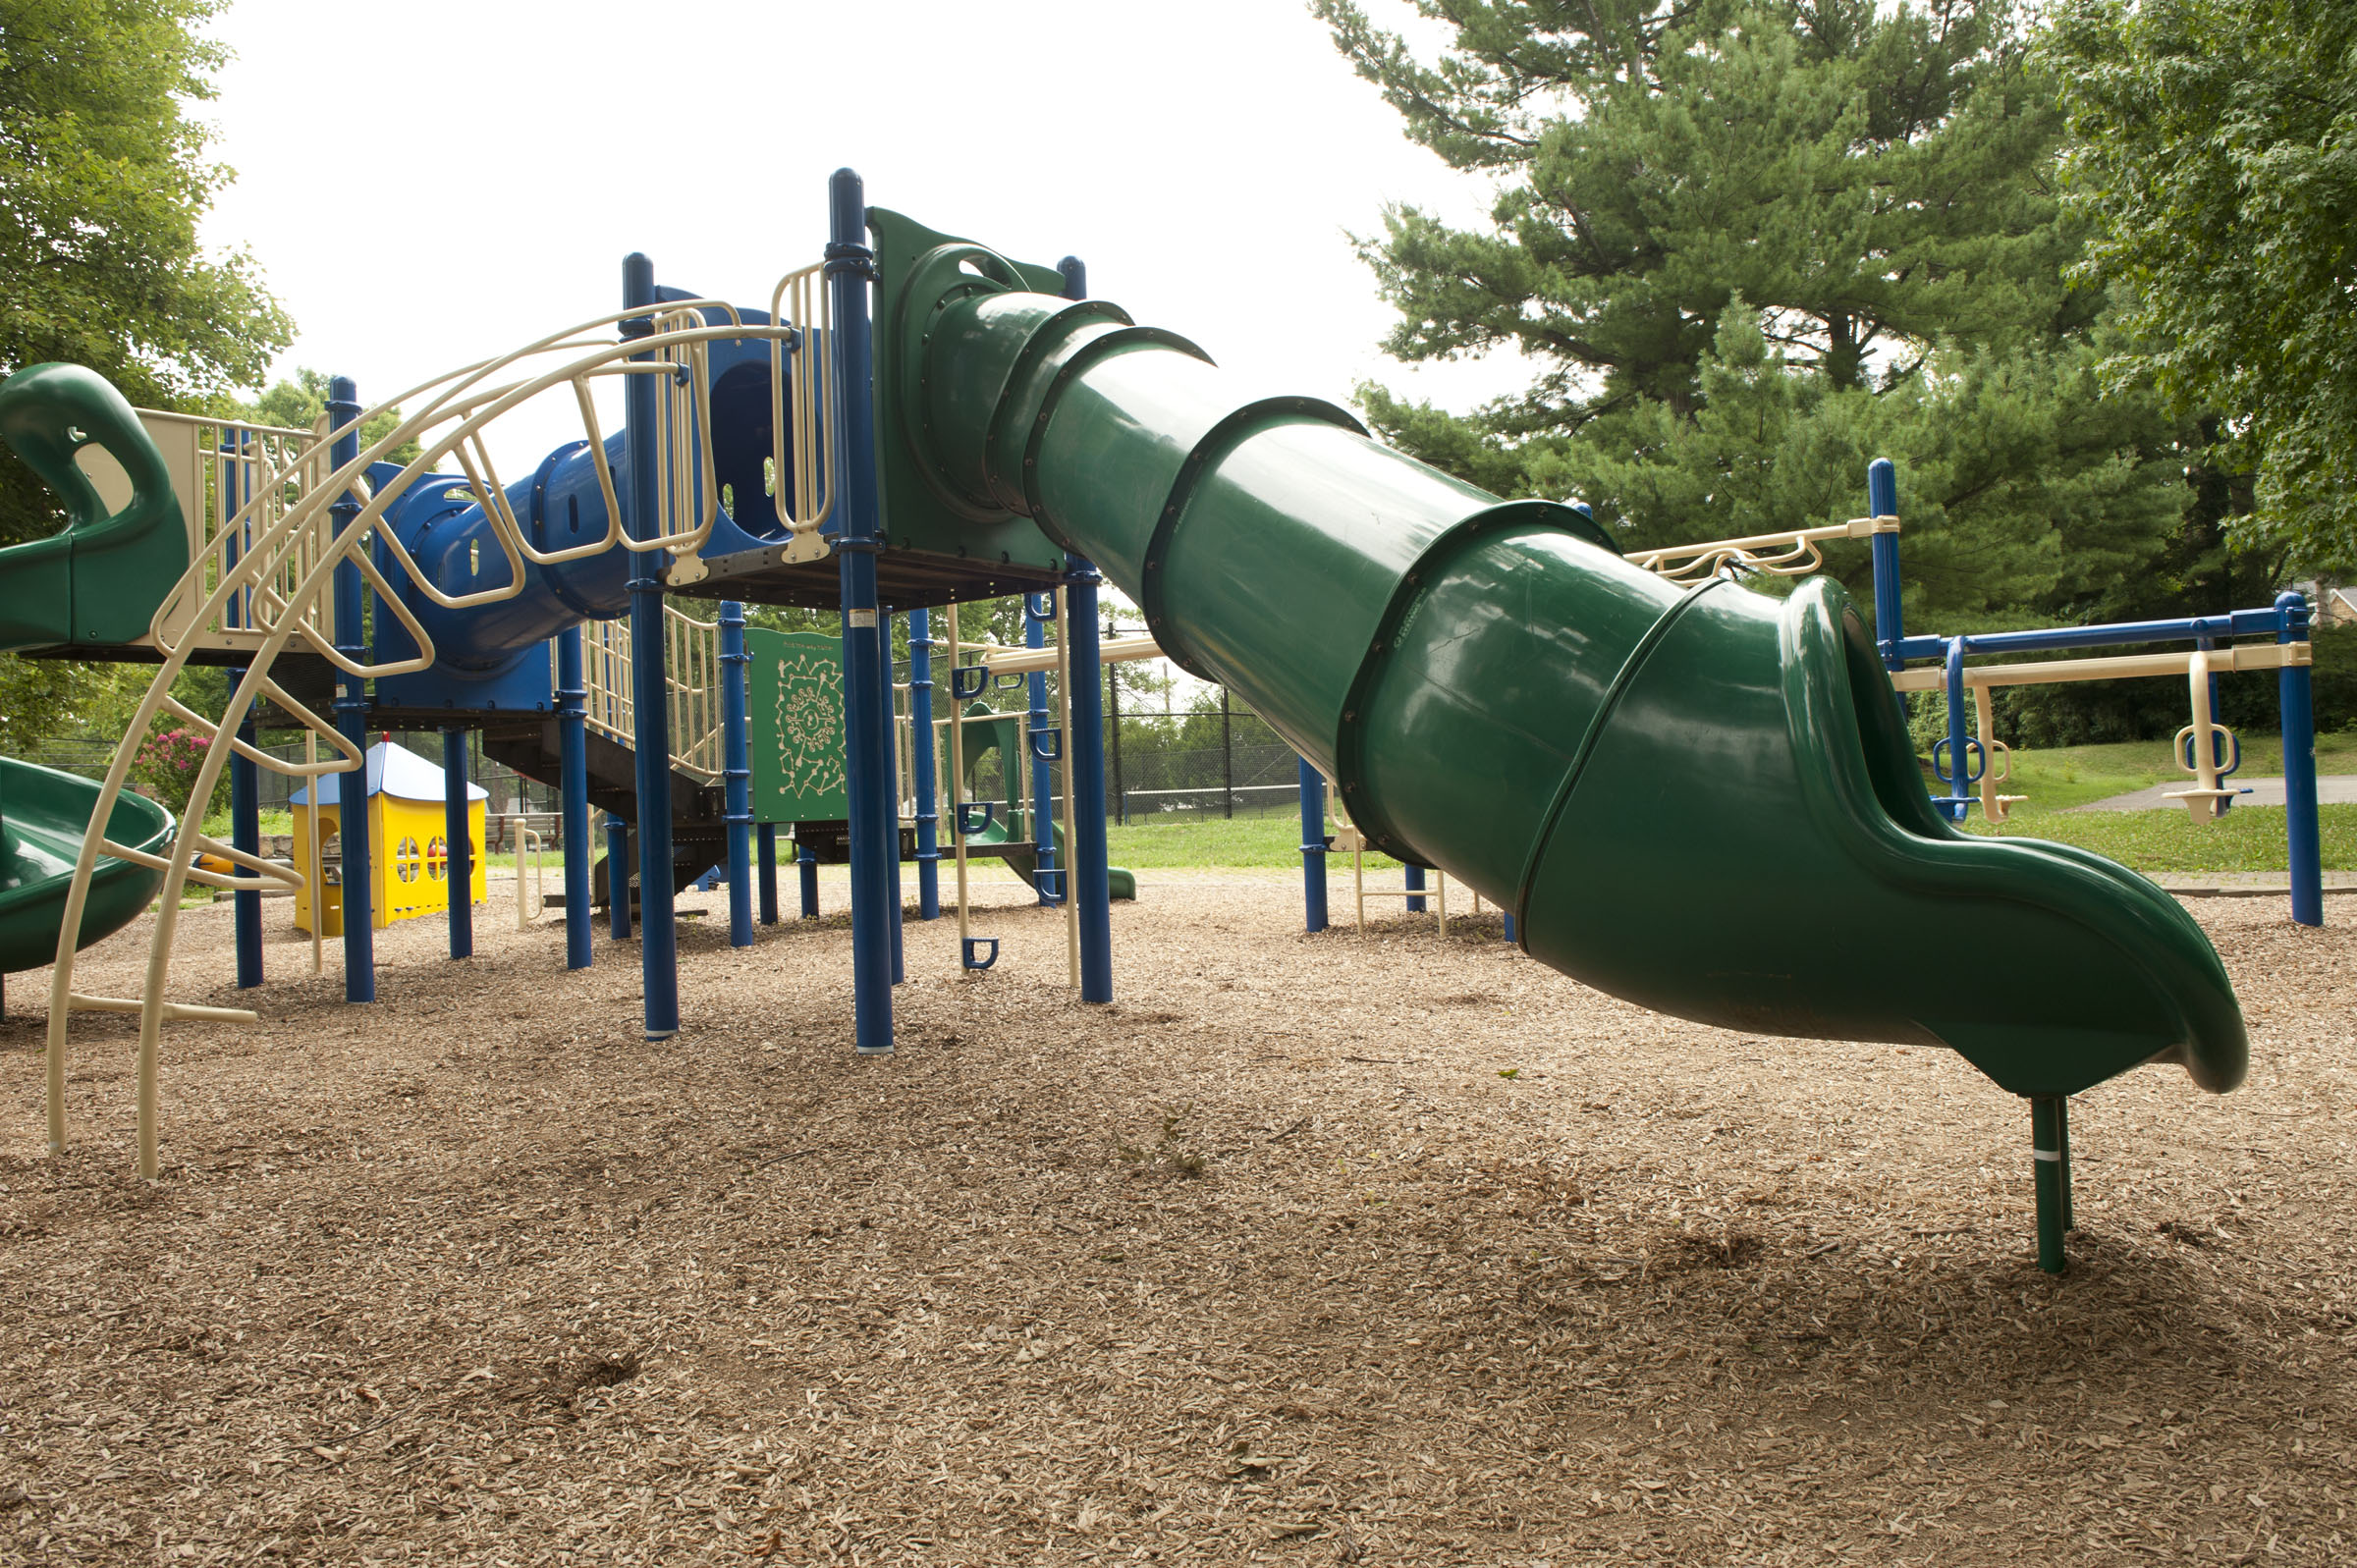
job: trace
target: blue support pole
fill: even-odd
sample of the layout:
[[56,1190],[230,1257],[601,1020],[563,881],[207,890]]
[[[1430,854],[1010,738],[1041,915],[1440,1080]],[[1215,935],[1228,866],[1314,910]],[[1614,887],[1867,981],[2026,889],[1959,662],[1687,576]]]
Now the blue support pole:
[[[2278,689],[2286,788],[2286,828],[2293,920],[2311,927],[2323,925],[2323,889],[2311,669],[2304,665],[2283,667],[2279,672]],[[2274,601],[2282,622],[2277,640],[2286,644],[2310,639],[2310,611],[2303,594],[2285,591]]]
[[[446,874],[449,952],[454,960],[473,955],[472,900],[471,896],[473,865],[469,811],[467,730],[456,728],[445,730],[443,736],[445,802]],[[521,876],[521,855],[519,847],[519,872]]]
[[1428,884],[1424,867],[1408,864],[1404,869],[1404,886],[1413,894],[1404,900],[1404,906],[1407,912],[1420,913],[1428,911],[1428,899],[1422,894]]
[[[245,854],[260,855],[258,765],[234,752],[229,763],[231,789],[231,839],[233,847]],[[257,890],[237,892],[233,896],[237,984],[240,989],[259,987],[263,981],[263,942],[261,892]],[[249,744],[256,743],[257,733],[249,706],[237,729],[238,738]],[[229,677],[233,690],[247,672],[234,669]],[[314,800],[318,794],[317,781],[313,781]],[[241,876],[251,875],[241,868]]]
[[[877,559],[882,543],[872,395],[872,349],[869,285],[875,274],[873,250],[868,246],[863,186],[855,171],[839,169],[830,180],[830,239],[823,255],[832,305],[840,388],[842,460],[841,529],[837,538],[844,649],[847,773],[853,939],[854,1045],[862,1055],[893,1051],[892,956],[894,910],[886,906],[893,878],[883,859],[884,838],[875,820],[890,768],[889,739],[881,724],[890,671],[879,662]],[[814,871],[809,871],[804,893],[814,895]]]
[[1969,764],[1969,752],[1978,742],[1968,734],[1965,717],[1968,701],[1964,679],[1965,638],[1949,639],[1946,649],[1946,739],[1947,761],[1946,779],[1949,785],[1949,795],[1936,802],[1950,821],[1960,824],[1967,819],[1974,772]]
[[1515,916],[1510,912],[1505,912],[1504,917],[1504,940],[1511,943],[1518,942]]
[[[1055,748],[1043,754],[1042,733],[1052,728],[1045,672],[1034,672],[1027,676],[1030,791],[1030,824],[1035,855],[1035,890],[1041,904],[1061,904],[1063,895],[1057,870],[1055,808],[1051,762],[1060,753],[1063,737],[1058,733]],[[1052,600],[1043,618],[1033,595],[1024,595],[1024,637],[1026,649],[1044,649],[1046,624],[1053,620]]]
[[[1886,668],[1894,671],[1904,665],[1897,648],[1903,636],[1898,536],[1893,533],[1876,533],[1870,543],[1876,622],[1875,632]],[[1868,465],[1869,514],[1878,517],[1897,515],[1897,503],[1894,464],[1888,459],[1877,459]]]
[[[647,1041],[666,1040],[679,1032],[672,832],[670,726],[667,701],[652,698],[632,703],[644,1030]],[[630,491],[625,519],[631,536],[642,540],[660,535],[660,388],[649,375],[626,377],[626,441]],[[632,553],[629,579],[633,691],[656,695],[668,691],[662,572],[664,552]],[[634,251],[624,262],[624,304],[627,309],[654,305],[657,297],[651,259]],[[626,340],[652,335],[653,318],[641,315],[621,323]],[[632,362],[652,362],[644,353]]]
[[932,650],[937,645],[930,636],[929,614],[923,607],[909,612],[911,731],[919,917],[927,922],[940,918],[937,761],[934,742]]
[[619,816],[609,816],[606,823],[608,879],[610,902],[610,933],[615,940],[628,940],[631,934],[631,918],[630,908],[630,871],[628,850],[628,826]]
[[1066,892],[1076,903],[1082,1001],[1107,1004],[1113,1000],[1101,651],[1098,601],[1099,573],[1087,561],[1068,555],[1067,627],[1072,643],[1067,660],[1070,682],[1070,732],[1064,737],[1072,778],[1074,819]]
[[819,900],[818,863],[810,845],[797,842],[796,857],[800,917],[804,919],[817,919],[820,913]]
[[778,865],[777,850],[777,824],[763,823],[758,826],[759,887],[759,920],[762,925],[776,925],[779,920]]
[[751,659],[745,648],[743,604],[737,601],[722,601],[718,614],[723,671],[723,720],[731,946],[749,947],[753,942],[748,667]]
[[1324,778],[1305,757],[1298,761],[1298,771],[1305,904],[1305,931],[1315,933],[1328,929],[1328,909],[1326,865]]
[[585,969],[592,965],[592,846],[586,762],[585,714],[586,696],[581,629],[576,623],[558,636],[556,708],[560,741],[561,837],[564,850],[568,969]]
[[[346,1000],[351,1003],[374,1000],[372,891],[367,774],[364,766],[339,774],[339,835],[341,845],[341,892]],[[355,663],[365,660],[365,585],[357,563],[346,561],[335,568],[335,633],[338,650]],[[356,421],[361,410],[352,379],[332,377],[326,409],[331,429],[343,431],[331,441],[329,462],[340,469],[359,454]],[[367,693],[361,677],[342,676],[334,707],[338,730],[364,755],[367,747]],[[349,491],[330,505],[334,535],[343,536],[360,513],[362,503]],[[315,784],[312,798],[320,797]]]
[[904,943],[904,907],[901,878],[900,783],[896,758],[897,708],[891,634],[893,613],[880,607],[877,622],[877,656],[881,672],[880,686],[884,767],[880,780],[879,825],[882,841],[880,849],[885,868],[891,946],[891,978],[894,986],[905,982]]
[[[1101,639],[1098,618],[1098,589],[1103,579],[1090,563],[1076,556],[1067,556],[1067,624],[1071,643],[1067,662],[1070,692],[1070,732],[1062,737],[1074,794],[1072,840],[1067,847],[1066,896],[1076,900],[1082,1001],[1109,1004],[1113,1000]],[[1086,265],[1076,256],[1065,256],[1058,264],[1065,298],[1078,300],[1088,297]]]

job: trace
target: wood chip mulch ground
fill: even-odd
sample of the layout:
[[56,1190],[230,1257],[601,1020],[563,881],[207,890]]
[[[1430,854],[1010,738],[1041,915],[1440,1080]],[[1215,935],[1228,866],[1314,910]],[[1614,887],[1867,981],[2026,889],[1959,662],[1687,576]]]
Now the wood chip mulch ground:
[[[910,925],[896,1056],[852,1055],[844,917],[764,929],[752,949],[730,949],[718,893],[680,936],[686,1031],[657,1046],[638,1037],[636,948],[600,938],[593,971],[566,974],[560,926],[517,933],[495,887],[471,962],[442,960],[438,919],[382,933],[379,1001],[347,1008],[273,902],[261,1026],[177,1025],[167,1034],[163,1180],[132,1177],[131,1020],[76,1021],[70,1154],[41,1153],[39,975],[12,976],[0,1078],[0,1563],[674,1563],[1885,1564],[2347,1563],[2356,1411],[2357,979],[2348,921],[2301,931],[2272,899],[2198,903],[2242,991],[2256,1046],[2251,1085],[2213,1100],[2174,1069],[2145,1069],[2077,1101],[2074,1268],[2057,1281],[2033,1268],[2028,1113],[1945,1052],[1750,1038],[1662,1018],[1589,992],[1513,953],[1491,920],[1300,935],[1297,879],[1156,873],[1116,916],[1118,1004],[1087,1009],[1067,999],[1061,922],[991,872],[982,929],[1006,941],[997,969],[959,979],[952,924]],[[175,998],[232,1004],[227,904],[189,912]],[[144,954],[144,924],[84,954],[86,988],[129,992]],[[2005,984],[2000,943],[1986,955],[1925,953],[1963,985]]]

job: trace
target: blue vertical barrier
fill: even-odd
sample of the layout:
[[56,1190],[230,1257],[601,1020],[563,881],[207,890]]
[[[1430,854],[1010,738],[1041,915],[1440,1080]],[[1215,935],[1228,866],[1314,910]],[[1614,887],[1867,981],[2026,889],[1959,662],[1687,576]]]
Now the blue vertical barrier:
[[1427,887],[1427,877],[1424,867],[1410,864],[1404,867],[1403,885],[1412,894],[1404,900],[1405,909],[1412,913],[1427,912],[1429,902],[1422,892]]
[[743,605],[737,601],[722,601],[718,617],[723,674],[723,725],[731,946],[744,947],[752,945],[752,896],[748,667],[751,660],[745,649]]
[[937,763],[934,743],[932,651],[928,611],[920,607],[909,612],[911,732],[919,918],[928,921],[940,918]]
[[[346,999],[349,1003],[374,1000],[372,892],[367,775],[365,765],[338,775],[339,834],[341,848],[341,893]],[[335,568],[335,631],[337,650],[356,662],[365,660],[365,585],[357,563],[346,560]],[[339,469],[359,455],[356,421],[361,410],[352,379],[332,377],[326,408],[331,430],[342,431],[331,439],[329,461]],[[334,712],[339,732],[364,755],[368,744],[366,681],[346,674],[340,678]],[[330,505],[333,531],[340,539],[353,524],[361,510],[361,502],[349,490]],[[322,795],[314,783],[311,797],[315,803]]]
[[630,895],[631,871],[628,849],[628,826],[619,816],[609,816],[606,825],[611,936],[618,940],[626,940],[631,936]]
[[[1903,636],[1898,535],[1891,533],[1876,533],[1870,543],[1876,622],[1875,634],[1886,668],[1896,671],[1904,665],[1897,648]],[[1897,506],[1894,464],[1887,458],[1873,460],[1868,468],[1869,514],[1877,517],[1897,515]]]
[[[231,839],[233,847],[247,855],[260,855],[258,766],[247,758],[233,753],[229,766],[231,788]],[[237,981],[239,989],[256,988],[263,983],[263,941],[261,895],[259,889],[233,893]],[[257,733],[250,704],[237,729],[237,737],[249,744],[256,743]],[[247,672],[234,669],[228,676],[233,690]],[[314,801],[323,793],[314,779],[310,784]],[[243,878],[254,875],[242,866],[237,873]],[[318,905],[317,890],[313,891],[314,908]]]
[[895,730],[897,720],[891,628],[894,618],[888,608],[879,608],[877,634],[885,768],[879,782],[882,790],[878,818],[883,840],[880,852],[884,860],[891,945],[891,980],[896,986],[905,981],[904,943],[904,907],[901,876],[900,790]]
[[1064,737],[1073,781],[1074,819],[1066,894],[1074,900],[1079,943],[1082,1001],[1104,1003],[1113,1000],[1102,690],[1101,636],[1097,621],[1100,574],[1080,557],[1068,557],[1067,626],[1072,643],[1067,660],[1070,683],[1070,732]]
[[[471,886],[472,882],[467,731],[463,729],[447,729],[443,735],[443,767],[445,789],[445,825],[449,955],[454,959],[471,957],[473,948]],[[523,876],[521,843],[518,847],[518,877]]]
[[[1066,662],[1070,685],[1070,732],[1062,737],[1072,784],[1074,821],[1064,892],[1075,901],[1083,1002],[1113,1001],[1101,638],[1098,623],[1098,590],[1103,578],[1086,559],[1067,556],[1067,629],[1072,642]],[[1058,263],[1065,298],[1078,300],[1088,297],[1086,265],[1077,256],[1067,256]]]
[[819,895],[818,863],[811,847],[796,840],[796,859],[800,917],[804,919],[816,919],[820,914]]
[[1298,762],[1298,771],[1305,904],[1305,931],[1313,933],[1328,929],[1324,789],[1324,778],[1305,757]]
[[[2286,788],[2286,823],[2293,920],[2312,927],[2323,925],[2323,891],[2311,669],[2307,666],[2286,666],[2279,671],[2278,689]],[[2277,641],[2285,644],[2310,639],[2310,611],[2304,596],[2294,591],[2278,595],[2274,604],[2282,620]]]
[[[632,703],[644,1033],[649,1041],[668,1039],[679,1031],[673,869],[670,727],[667,701],[641,700]],[[625,397],[629,490],[625,517],[630,536],[642,540],[661,535],[660,475],[663,443],[658,383],[645,373],[626,377]],[[664,551],[631,553],[629,581],[633,692],[666,693],[666,634],[662,578]],[[624,262],[625,308],[650,307],[657,298],[651,259],[634,251]],[[652,316],[638,316],[621,323],[625,339],[646,337],[654,331]],[[652,355],[640,354],[633,362],[651,362]]]
[[776,925],[779,920],[778,861],[777,850],[777,824],[763,823],[758,826],[759,894],[759,920],[762,925]]
[[564,853],[568,969],[582,969],[592,966],[592,848],[586,764],[585,710],[586,696],[581,629],[577,624],[559,634],[556,708],[560,741],[561,837]]
[[876,820],[890,764],[879,684],[889,688],[889,669],[879,667],[877,555],[882,546],[871,386],[870,284],[875,274],[873,252],[867,243],[863,186],[857,174],[846,167],[830,179],[830,238],[824,255],[836,339],[843,481],[836,551],[839,559],[845,676],[846,751],[853,938],[854,1044],[861,1054],[887,1054],[893,1050],[891,882]]

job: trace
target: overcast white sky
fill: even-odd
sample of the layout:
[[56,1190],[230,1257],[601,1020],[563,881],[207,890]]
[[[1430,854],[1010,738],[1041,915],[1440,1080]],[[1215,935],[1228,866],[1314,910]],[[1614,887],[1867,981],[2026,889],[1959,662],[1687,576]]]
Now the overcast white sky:
[[[1344,234],[1376,231],[1386,201],[1407,201],[1475,221],[1487,195],[1400,135],[1398,118],[1344,64],[1301,0],[1181,0],[1177,5],[1066,0],[619,4],[457,0],[340,6],[309,0],[238,0],[217,26],[238,56],[220,78],[218,153],[239,172],[205,230],[212,243],[250,246],[301,334],[281,363],[355,375],[367,402],[619,304],[620,257],[634,247],[652,255],[661,281],[761,304],[781,272],[816,258],[824,238],[825,177],[847,163],[865,175],[870,199],[1029,261],[1082,255],[1094,290],[1145,321],[1188,335],[1258,386],[1343,399],[1363,376],[1458,407],[1526,383],[1521,368],[1492,361],[1409,370],[1375,349],[1391,318]],[[496,441],[505,467],[572,432],[553,422]],[[1414,25],[1397,0],[1374,4]]]

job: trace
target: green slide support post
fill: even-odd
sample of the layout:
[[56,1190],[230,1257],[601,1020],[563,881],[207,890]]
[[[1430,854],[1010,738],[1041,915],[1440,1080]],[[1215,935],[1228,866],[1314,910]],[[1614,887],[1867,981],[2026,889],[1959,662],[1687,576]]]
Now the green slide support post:
[[2043,1094],[2031,1098],[2039,1268],[2049,1273],[2061,1273],[2066,1268],[2065,1237],[2074,1226],[2071,1200],[2068,1132],[2068,1097]]
[[[0,651],[69,645],[118,645],[145,638],[153,615],[190,565],[189,531],[163,459],[126,399],[101,376],[82,365],[47,362],[23,368],[0,385],[0,435],[64,504],[68,525],[54,536],[0,550]],[[110,456],[130,482],[130,502],[112,512],[77,456],[92,446]]]
[[[1303,396],[1240,402],[1201,349],[1103,301],[1057,298],[1056,275],[876,211],[883,279],[875,360],[879,449],[902,443],[936,504],[977,520],[1027,517],[1139,602],[1164,654],[1196,678],[1229,684],[1288,741],[1338,780],[1345,807],[1377,848],[1441,869],[1512,913],[1526,952],[1591,986],[1662,1012],[1746,1032],[1950,1047],[2016,1095],[2066,1096],[2148,1061],[2175,1061],[2205,1090],[2231,1090],[2248,1070],[2245,1027],[2222,965],[2197,923],[2162,889],[2101,856],[2037,840],[1970,838],[1933,810],[1874,641],[1839,584],[1820,576],[1780,600],[1723,580],[1679,586],[1626,562],[1593,518],[1547,500],[1507,502],[1382,447],[1343,408]],[[1932,955],[1999,943],[2007,956],[2005,984],[1962,987]]]

